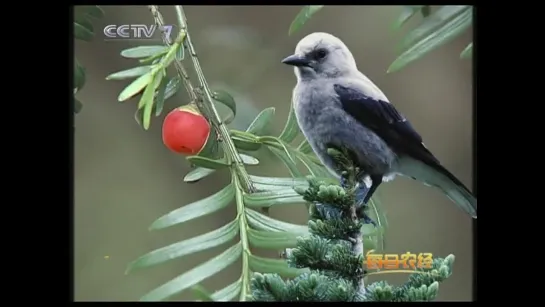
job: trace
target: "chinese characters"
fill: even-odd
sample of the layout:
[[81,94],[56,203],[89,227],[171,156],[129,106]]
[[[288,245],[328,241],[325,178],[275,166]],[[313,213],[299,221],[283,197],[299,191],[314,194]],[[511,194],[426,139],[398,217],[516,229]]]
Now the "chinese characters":
[[422,253],[416,254],[408,252],[404,254],[374,254],[372,249],[366,255],[364,262],[364,266],[368,269],[380,269],[389,270],[408,269],[427,268],[431,268],[433,261],[433,257],[432,253]]

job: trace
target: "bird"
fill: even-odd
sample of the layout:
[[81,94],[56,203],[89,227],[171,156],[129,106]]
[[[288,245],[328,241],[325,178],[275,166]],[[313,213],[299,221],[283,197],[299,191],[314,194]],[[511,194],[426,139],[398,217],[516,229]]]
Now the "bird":
[[316,32],[306,36],[299,41],[293,54],[283,59],[282,63],[293,66],[297,81],[292,94],[292,102],[298,125],[315,153],[324,166],[337,178],[342,178],[334,160],[328,154],[328,148],[343,148],[347,150],[354,161],[363,173],[363,182],[370,186],[363,200],[365,205],[380,185],[393,179],[398,175],[409,177],[422,183],[439,189],[460,208],[476,219],[477,215],[477,199],[467,187],[440,163],[440,162],[424,144],[422,138],[405,116],[400,113],[377,86],[359,70],[352,54],[345,44],[338,38],[328,33]]

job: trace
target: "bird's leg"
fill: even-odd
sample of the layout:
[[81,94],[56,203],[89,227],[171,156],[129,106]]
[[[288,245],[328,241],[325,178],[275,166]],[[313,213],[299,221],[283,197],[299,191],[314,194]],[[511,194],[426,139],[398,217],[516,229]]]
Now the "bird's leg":
[[359,214],[363,220],[365,224],[371,224],[377,227],[376,222],[369,217],[366,212],[368,202],[378,187],[382,182],[382,176],[371,176],[372,185],[369,189],[365,183],[366,182],[361,181],[356,192],[356,196],[357,206],[360,210],[359,210],[361,214]]
[[366,202],[364,201],[366,196],[370,190],[367,186],[363,180],[361,181],[360,181],[357,188],[355,192],[355,197],[357,204],[358,209],[360,206],[365,205]]
[[372,184],[364,199],[364,203],[367,204],[368,202],[382,182],[382,176],[371,176]]
[[364,224],[371,224],[375,226],[376,228],[376,223],[368,216],[366,212],[367,206],[364,201],[365,197],[368,193],[369,189],[363,180],[362,179],[359,183],[355,192],[355,197],[357,212],[357,216],[362,219]]

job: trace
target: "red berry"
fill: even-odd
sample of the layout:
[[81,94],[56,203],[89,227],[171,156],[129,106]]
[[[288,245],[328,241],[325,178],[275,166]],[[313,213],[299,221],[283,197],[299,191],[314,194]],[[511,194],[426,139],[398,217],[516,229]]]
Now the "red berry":
[[193,155],[199,153],[206,143],[210,132],[210,125],[204,116],[192,105],[186,105],[173,110],[165,117],[162,128],[162,134],[163,142],[167,148],[174,152],[187,155]]

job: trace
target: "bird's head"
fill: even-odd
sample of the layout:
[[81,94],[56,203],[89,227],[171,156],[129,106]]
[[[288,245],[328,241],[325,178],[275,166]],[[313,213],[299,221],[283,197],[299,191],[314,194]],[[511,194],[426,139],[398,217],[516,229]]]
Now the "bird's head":
[[345,75],[357,70],[355,61],[351,53],[343,42],[339,39],[331,34],[320,32],[315,32],[303,38],[297,45],[294,54],[283,59],[282,63],[295,66],[295,73],[298,79],[330,78],[334,78]]

